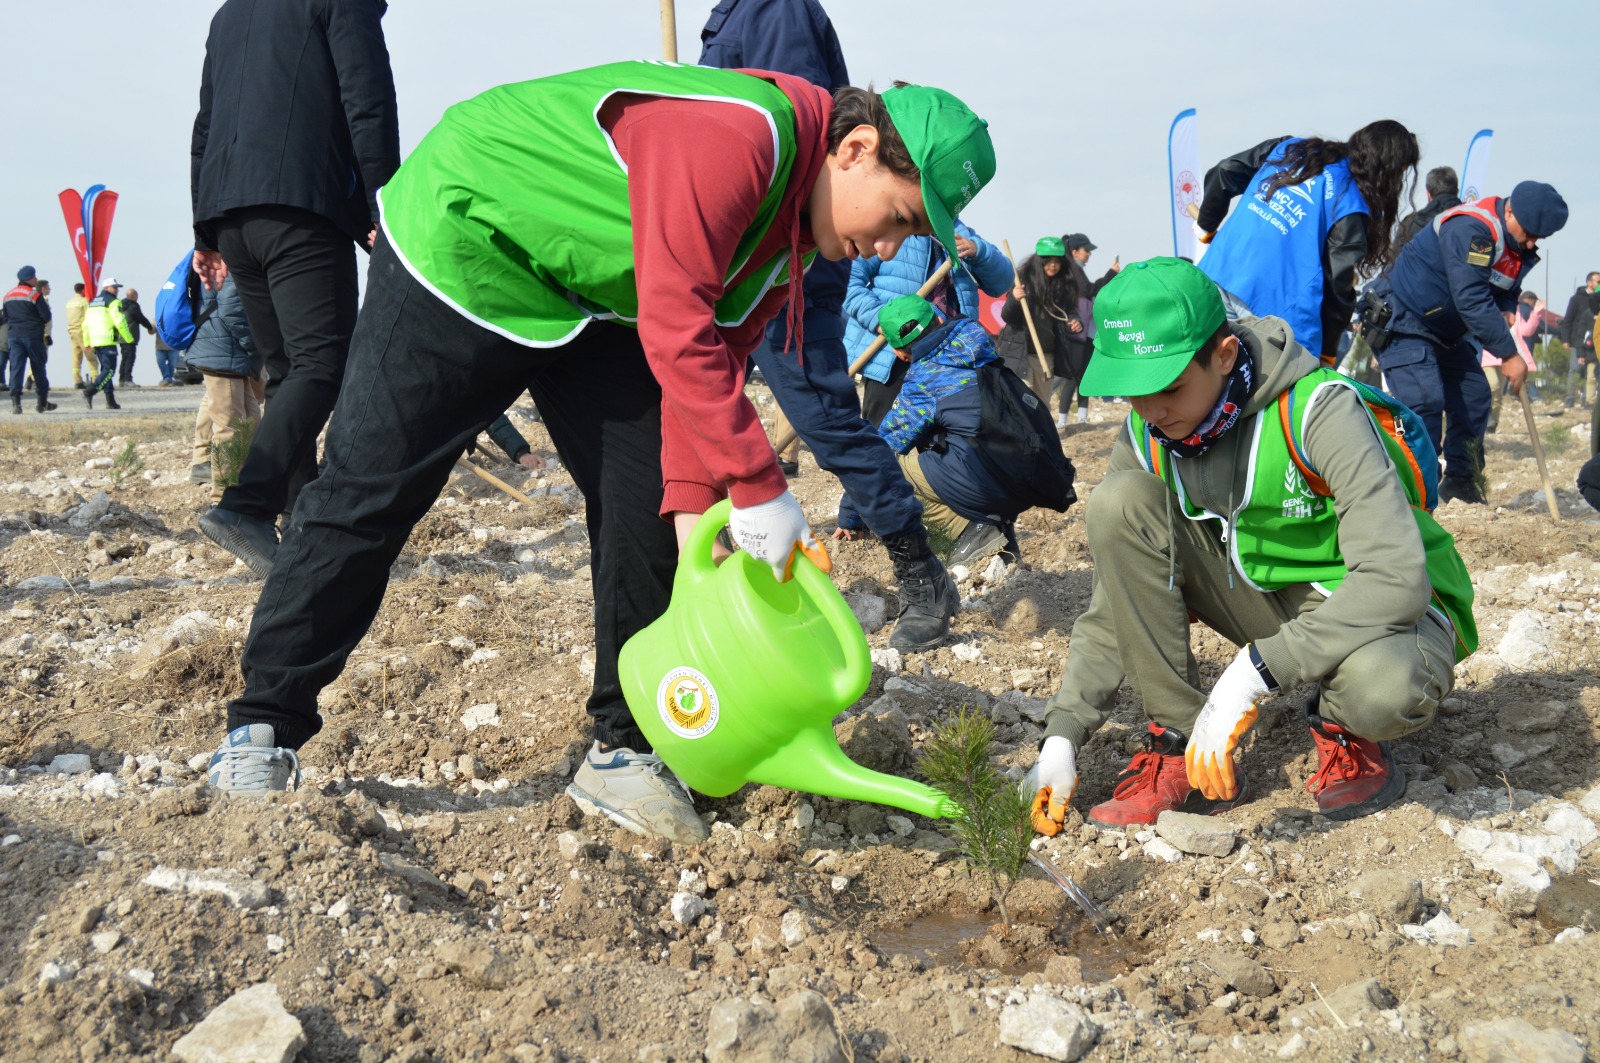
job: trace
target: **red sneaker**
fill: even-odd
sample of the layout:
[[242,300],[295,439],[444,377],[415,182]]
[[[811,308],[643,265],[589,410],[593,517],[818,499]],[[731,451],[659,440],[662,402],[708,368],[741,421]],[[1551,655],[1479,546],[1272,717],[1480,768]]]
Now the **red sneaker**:
[[1306,791],[1316,796],[1321,813],[1331,819],[1345,820],[1363,817],[1386,808],[1406,792],[1406,776],[1392,757],[1390,743],[1364,739],[1314,713],[1309,713],[1310,729],[1318,752],[1319,768],[1307,782]]
[[1239,793],[1229,801],[1210,801],[1189,785],[1184,756],[1187,737],[1175,728],[1164,728],[1152,722],[1144,739],[1144,749],[1135,755],[1129,765],[1119,776],[1111,798],[1090,810],[1087,821],[1095,826],[1117,829],[1133,824],[1142,825],[1154,824],[1162,811],[1174,810],[1207,815],[1231,808],[1247,799],[1247,789],[1241,776]]

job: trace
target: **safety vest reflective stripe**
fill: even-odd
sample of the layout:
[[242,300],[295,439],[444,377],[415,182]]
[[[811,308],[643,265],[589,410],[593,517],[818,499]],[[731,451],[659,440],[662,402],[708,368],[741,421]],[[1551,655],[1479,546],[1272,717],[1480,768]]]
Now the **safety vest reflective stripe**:
[[1486,197],[1471,203],[1463,204],[1441,213],[1433,222],[1434,232],[1438,234],[1443,223],[1448,219],[1459,216],[1470,216],[1488,227],[1494,241],[1493,256],[1491,264],[1491,281],[1497,288],[1509,290],[1515,286],[1520,271],[1521,261],[1520,253],[1507,247],[1502,226],[1496,209],[1500,197]]

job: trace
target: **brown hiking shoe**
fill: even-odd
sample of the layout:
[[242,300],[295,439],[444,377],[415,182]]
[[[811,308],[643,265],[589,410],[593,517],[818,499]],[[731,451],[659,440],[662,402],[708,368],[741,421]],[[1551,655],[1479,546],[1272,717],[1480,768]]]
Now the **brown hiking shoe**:
[[1362,738],[1312,712],[1310,728],[1318,753],[1318,770],[1307,782],[1306,790],[1315,796],[1321,813],[1331,819],[1344,820],[1364,817],[1387,807],[1405,793],[1407,777],[1393,758],[1389,743]]
[[1164,728],[1152,722],[1143,738],[1144,748],[1134,756],[1129,765],[1119,776],[1111,798],[1090,810],[1087,821],[1096,826],[1117,829],[1130,825],[1153,825],[1162,811],[1173,810],[1199,814],[1210,814],[1232,808],[1247,799],[1247,789],[1241,776],[1239,794],[1227,801],[1209,801],[1188,782],[1184,753],[1188,738],[1176,728]]

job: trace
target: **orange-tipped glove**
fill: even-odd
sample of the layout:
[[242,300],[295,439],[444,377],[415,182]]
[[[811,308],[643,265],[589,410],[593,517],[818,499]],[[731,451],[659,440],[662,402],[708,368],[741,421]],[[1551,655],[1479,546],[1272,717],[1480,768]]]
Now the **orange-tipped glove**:
[[1023,792],[1030,800],[1032,824],[1035,831],[1046,836],[1054,836],[1061,831],[1069,803],[1077,784],[1074,748],[1069,740],[1060,736],[1046,737],[1036,762],[1024,778]]
[[824,572],[831,572],[831,562],[825,549],[818,542],[792,493],[786,490],[774,498],[750,507],[732,509],[729,524],[733,538],[740,548],[770,565],[777,580],[782,583],[791,577],[794,554],[798,551],[803,552]]
[[1272,692],[1253,662],[1246,645],[1220,676],[1194,724],[1185,755],[1188,781],[1209,800],[1229,800],[1237,796],[1238,786],[1235,773],[1234,752],[1239,742],[1258,717],[1257,703]]

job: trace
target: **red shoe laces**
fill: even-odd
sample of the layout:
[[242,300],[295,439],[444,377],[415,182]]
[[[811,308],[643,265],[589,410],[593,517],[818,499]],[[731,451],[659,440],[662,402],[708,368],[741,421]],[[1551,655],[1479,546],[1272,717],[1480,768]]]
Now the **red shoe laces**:
[[1328,734],[1314,728],[1313,733],[1319,756],[1319,768],[1307,783],[1307,792],[1318,793],[1331,782],[1340,782],[1360,777],[1376,769],[1379,763],[1365,756],[1362,747],[1365,743],[1359,739],[1350,739],[1341,734]]
[[1155,789],[1164,755],[1153,751],[1153,743],[1147,740],[1145,748],[1135,755],[1123,773],[1123,779],[1114,788],[1112,795],[1113,800],[1124,800],[1144,791]]

